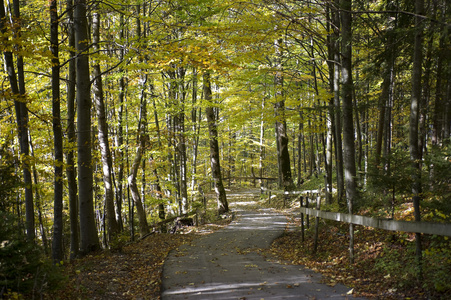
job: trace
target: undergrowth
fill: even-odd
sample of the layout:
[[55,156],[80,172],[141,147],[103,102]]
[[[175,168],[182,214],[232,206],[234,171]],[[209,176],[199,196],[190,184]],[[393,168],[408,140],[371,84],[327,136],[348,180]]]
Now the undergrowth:
[[423,236],[423,278],[418,278],[417,273],[414,249],[414,234],[396,233],[360,226],[355,226],[355,263],[350,265],[348,248],[349,240],[349,228],[347,224],[321,220],[319,231],[319,247],[316,254],[313,250],[314,222],[310,221],[310,229],[306,229],[304,242],[301,241],[300,218],[293,218],[293,221],[297,226],[295,231],[288,232],[274,242],[270,251],[274,255],[280,259],[291,264],[300,264],[323,274],[325,283],[332,285],[341,283],[354,288],[354,295],[383,299],[443,299],[447,295],[451,294],[451,246],[450,241],[447,237],[429,236]]

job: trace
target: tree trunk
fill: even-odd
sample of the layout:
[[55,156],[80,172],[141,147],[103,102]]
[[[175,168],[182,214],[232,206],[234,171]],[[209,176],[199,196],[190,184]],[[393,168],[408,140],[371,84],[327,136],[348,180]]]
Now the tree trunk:
[[[117,157],[115,165],[117,166],[117,180],[116,203],[116,217],[118,224],[119,230],[122,231],[124,227],[122,217],[122,207],[124,196],[124,189],[123,185],[124,175],[124,152],[122,146],[124,143],[124,135],[123,131],[124,126],[123,122],[124,108],[124,101],[126,97],[126,84],[125,75],[121,75],[119,82],[119,93],[118,98],[119,102],[118,115],[118,123],[116,144],[118,149],[116,153]],[[120,27],[121,25],[120,38],[121,40],[125,37],[125,23],[124,16],[125,15],[121,14],[120,19]],[[119,55],[120,60],[123,61],[125,54],[125,50],[122,48]],[[124,70],[121,68],[119,73],[123,74]]]
[[197,181],[196,179],[197,167],[198,153],[199,137],[200,125],[201,115],[201,111],[199,108],[199,115],[197,105],[198,83],[198,73],[196,68],[193,68],[192,95],[192,108],[191,115],[192,129],[192,133],[194,136],[192,166],[192,181],[191,185],[192,192],[196,190]]
[[264,171],[264,167],[265,149],[264,145],[265,123],[264,118],[265,102],[265,98],[263,98],[262,101],[261,107],[262,109],[260,125],[260,130],[259,145],[260,143],[259,150],[259,169],[260,183],[260,187],[261,193],[263,193],[264,183],[263,179]]
[[[107,221],[108,239],[111,241],[119,232],[119,227],[116,218],[116,214],[114,204],[115,195],[114,194],[112,174],[112,160],[108,135],[108,127],[105,114],[104,96],[100,65],[97,61],[93,66],[93,75],[94,79],[93,86],[93,92],[98,124],[98,137],[100,149],[102,166],[105,195],[106,217]],[[93,47],[94,51],[99,51],[100,25],[100,16],[97,5],[96,5],[92,20],[92,31]]]
[[[390,34],[388,38],[385,46],[386,58],[384,67],[382,89],[381,94],[379,100],[379,119],[377,131],[376,152],[375,154],[376,158],[376,166],[380,165],[381,156],[382,152],[382,147],[384,140],[384,136],[391,134],[386,131],[391,129],[387,126],[387,122],[391,122],[390,118],[387,118],[391,115],[391,111],[387,113],[387,109],[390,109],[390,105],[391,101],[394,75],[394,54],[395,52],[393,48],[394,47],[394,43],[393,39]],[[386,138],[384,142],[387,142]]]
[[437,61],[436,85],[435,96],[435,100],[432,121],[433,128],[432,135],[432,145],[438,145],[442,142],[443,122],[444,101],[446,93],[444,89],[446,86],[446,76],[443,76],[447,73],[444,65],[447,60],[446,55],[445,44],[447,36],[446,35],[446,31],[443,24],[440,28],[441,34],[439,44],[439,51]]
[[[327,185],[326,189],[329,189],[327,202],[332,203],[333,180],[332,176],[333,168],[332,166],[333,162],[333,136],[335,129],[334,101],[334,97],[331,97],[328,103],[327,122],[327,135],[326,158],[326,163],[327,167],[326,171],[327,177]],[[333,34],[327,35],[328,57],[329,87],[330,90],[333,94],[334,90],[334,55],[335,43]],[[331,25],[332,21],[331,10],[332,10],[330,2],[326,7],[327,21],[327,28],[328,32],[331,32]]]
[[[423,57],[422,53],[423,41],[423,32],[422,17],[424,10],[424,0],[415,0],[415,12],[417,16],[415,19],[416,30],[415,35],[413,59],[412,82],[412,89],[410,113],[409,124],[409,147],[412,170],[412,176],[413,180],[412,189],[415,222],[421,221],[420,209],[421,179],[420,160],[419,137],[419,115],[421,99],[422,95],[421,91],[422,63]],[[418,272],[420,279],[422,276],[422,258],[421,235],[420,233],[416,233],[416,254],[418,266]]]
[[333,129],[334,131],[333,124],[334,120],[333,109],[333,104],[332,99],[329,104],[328,115],[327,120],[326,149],[325,166],[326,164],[326,184],[325,188],[327,192],[326,193],[326,203],[331,204],[332,202],[333,183],[332,172],[333,168],[332,167],[332,159]]
[[128,182],[132,198],[136,206],[137,211],[139,220],[140,236],[142,237],[149,232],[149,227],[147,221],[146,215],[143,204],[140,197],[138,188],[136,183],[137,173],[142,159],[143,147],[141,142],[137,149],[134,161],[132,165],[131,172],[128,178]]
[[335,0],[334,6],[331,10],[332,20],[334,33],[331,39],[330,50],[333,52],[329,55],[333,58],[333,83],[332,81],[334,100],[334,118],[335,122],[334,127],[334,133],[335,156],[336,162],[337,184],[337,200],[340,205],[342,204],[344,193],[344,184],[343,161],[342,123],[341,122],[342,119],[340,93],[340,66],[341,62],[340,53],[340,15],[338,10],[339,4],[339,0]]
[[54,166],[54,219],[53,234],[52,257],[55,263],[59,262],[64,259],[63,248],[63,148],[60,105],[60,74],[59,51],[58,46],[59,42],[58,35],[59,20],[56,0],[50,0],[50,18],[51,22],[50,31],[50,38],[52,57],[51,61],[52,65],[52,104],[53,122],[54,144],[54,157],[55,161]]
[[[77,257],[79,253],[79,232],[78,209],[78,201],[74,151],[74,145],[76,144],[75,121],[75,95],[76,69],[75,60],[71,59],[69,62],[68,75],[66,83],[67,87],[67,141],[69,145],[66,155],[66,173],[68,184],[69,208],[70,230],[70,259],[73,259]],[[73,0],[66,0],[66,6],[68,17],[68,22],[67,26],[68,30],[68,41],[69,49],[75,49],[75,40],[73,24]],[[71,58],[75,58],[75,51],[70,50],[69,54]]]
[[139,221],[140,233],[141,237],[149,232],[149,228],[145,211],[143,203],[141,198],[139,192],[136,182],[137,178],[138,169],[141,164],[144,149],[145,149],[148,143],[148,137],[146,132],[147,122],[147,107],[146,90],[147,75],[145,75],[140,78],[141,92],[140,100],[141,100],[139,121],[138,126],[138,146],[134,160],[132,166],[128,180],[129,187],[132,195],[133,202],[135,203],[138,215]]
[[[42,241],[46,255],[50,255],[48,247],[47,230],[45,226],[43,221],[42,206],[42,202],[43,202],[41,198],[39,189],[35,188],[34,199],[35,205],[36,203],[37,214],[41,236]],[[33,178],[33,182],[35,186],[36,187],[38,186],[39,179],[38,177],[38,173],[35,166],[32,167]],[[31,156],[34,158],[35,157],[34,152],[32,140],[30,139]]]
[[276,124],[275,122],[277,145],[277,150],[279,165],[279,182],[280,188],[287,189],[291,189],[293,186],[289,151],[288,146],[288,142],[287,127],[285,117],[285,106],[283,88],[283,80],[281,58],[282,53],[281,46],[282,40],[280,39],[275,41],[276,53],[276,67],[278,71],[275,76],[274,80],[275,92],[275,110]]
[[[343,112],[343,152],[345,175],[346,197],[347,201],[348,211],[351,215],[353,212],[353,206],[358,197],[357,193],[356,174],[355,149],[354,140],[355,142],[353,118],[353,99],[352,95],[353,91],[352,68],[352,29],[351,0],[341,0],[341,6],[342,58],[342,90]],[[350,223],[350,258],[352,264],[354,259],[353,242],[353,227]]]
[[215,185],[215,191],[217,195],[218,210],[219,214],[221,214],[229,211],[227,199],[222,179],[221,172],[219,151],[218,138],[218,134],[215,114],[213,109],[212,96],[210,76],[210,71],[206,71],[203,75],[203,87],[204,97],[207,102],[206,113],[209,131],[210,143],[210,157],[211,171],[212,175]]
[[[158,145],[159,149],[160,149],[162,145],[161,142],[161,138],[159,122],[156,106],[155,99],[153,99],[154,116],[156,132],[158,141]],[[153,172],[156,179],[155,183],[154,188],[155,189],[157,194],[156,197],[162,200],[162,196],[163,192],[160,183],[160,179],[155,164]],[[161,202],[158,207],[159,211],[159,218],[161,219],[165,219],[165,214],[166,216],[164,204]],[[152,155],[151,157],[151,161],[154,162],[154,159]]]
[[77,139],[78,159],[79,204],[80,226],[80,248],[81,254],[86,254],[90,252],[98,250],[100,246],[99,238],[96,229],[94,213],[93,190],[93,182],[91,132],[91,107],[89,65],[89,56],[84,52],[88,50],[88,43],[89,39],[88,35],[87,8],[86,0],[75,0],[74,22],[75,38],[75,43],[77,52],[76,61],[76,80],[77,92],[76,96],[77,102],[77,125],[78,135]]
[[186,93],[184,81],[185,77],[185,70],[182,66],[177,69],[177,84],[178,90],[177,95],[179,106],[177,116],[177,128],[176,128],[178,139],[177,151],[180,159],[179,161],[180,165],[180,187],[181,209],[184,214],[188,209],[188,195],[187,188],[188,190],[187,181],[187,159],[186,150],[185,127],[185,103]]

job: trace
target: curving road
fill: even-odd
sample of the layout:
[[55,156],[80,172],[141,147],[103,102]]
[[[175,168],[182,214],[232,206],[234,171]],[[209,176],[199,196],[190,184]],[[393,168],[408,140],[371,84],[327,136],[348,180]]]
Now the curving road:
[[269,248],[272,241],[283,233],[288,222],[284,215],[269,209],[250,210],[236,204],[246,204],[238,201],[233,208],[237,219],[225,228],[196,240],[190,245],[185,245],[176,251],[172,251],[164,264],[162,286],[162,300],[179,299],[342,299],[354,298],[345,294],[351,289],[341,285],[332,287],[319,283],[321,276],[300,266],[285,265],[269,261],[254,250],[258,248]]

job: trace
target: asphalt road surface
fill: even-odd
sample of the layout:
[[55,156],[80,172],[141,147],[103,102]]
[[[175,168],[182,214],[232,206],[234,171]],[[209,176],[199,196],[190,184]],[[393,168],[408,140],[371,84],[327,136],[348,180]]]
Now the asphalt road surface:
[[[232,206],[236,216],[235,220],[228,226],[216,232],[197,239],[190,245],[185,245],[177,250],[171,252],[164,265],[162,285],[162,300],[179,299],[314,299],[357,299],[347,294],[351,289],[341,285],[337,285],[333,287],[320,283],[321,275],[300,266],[280,264],[257,253],[257,249],[269,248],[272,241],[283,233],[287,225],[287,218],[282,214],[269,209],[250,209],[245,205]],[[237,204],[246,204],[244,201]]]

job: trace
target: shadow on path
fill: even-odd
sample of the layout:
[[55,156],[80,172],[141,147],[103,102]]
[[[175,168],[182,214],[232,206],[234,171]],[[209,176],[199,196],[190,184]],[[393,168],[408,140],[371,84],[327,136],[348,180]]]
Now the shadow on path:
[[282,214],[269,209],[245,210],[245,201],[231,206],[236,214],[236,219],[229,226],[214,233],[195,240],[191,245],[185,245],[169,254],[163,269],[162,300],[177,299],[341,299],[354,298],[345,294],[350,290],[341,284],[332,287],[319,283],[321,276],[300,266],[278,264],[267,260],[255,251],[258,248],[269,248],[273,240],[283,234],[287,223],[286,217]]

